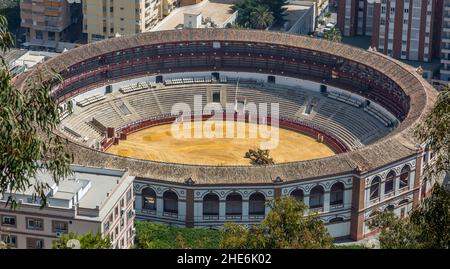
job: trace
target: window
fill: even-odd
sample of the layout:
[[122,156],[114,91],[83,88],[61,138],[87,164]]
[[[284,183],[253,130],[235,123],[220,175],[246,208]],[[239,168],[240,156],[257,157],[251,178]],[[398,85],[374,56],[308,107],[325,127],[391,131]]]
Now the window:
[[371,200],[379,198],[380,192],[380,179],[377,175],[372,181],[370,188],[370,196],[369,194],[370,200]]
[[396,176],[395,172],[391,170],[388,174],[386,178],[385,184],[385,188],[384,192],[385,194],[389,194],[389,193],[393,192],[394,188],[394,181]]
[[142,190],[142,201],[143,203],[142,208],[146,210],[151,210],[155,211],[156,209],[156,194],[154,190],[150,188],[147,187]]
[[2,226],[5,226],[16,227],[16,217],[14,216],[2,216],[1,218],[1,222]]
[[265,215],[265,197],[263,194],[259,193],[253,193],[249,198],[249,215]]
[[43,230],[44,228],[43,220],[41,219],[32,218],[28,218],[26,219],[27,223],[27,229],[36,230]]
[[41,31],[37,31],[35,32],[36,36],[36,39],[39,40],[43,40],[43,32]]
[[408,186],[408,184],[410,173],[410,167],[407,165],[405,165],[402,169],[401,171],[399,185],[399,189],[401,189]]
[[335,206],[339,205],[343,205],[344,188],[344,184],[341,182],[337,182],[331,187],[330,196],[330,205],[334,205]]
[[130,209],[127,213],[127,221],[130,221],[132,219],[133,215],[132,209]]
[[170,191],[166,191],[163,195],[163,204],[164,212],[176,214],[178,214],[178,197],[176,193],[172,191],[168,190]]
[[11,247],[17,247],[17,236],[11,235],[1,235],[1,241],[3,241],[3,242]]
[[126,195],[127,203],[128,205],[132,200],[132,189],[131,189],[129,190],[128,190]]
[[229,216],[241,216],[242,214],[242,198],[240,194],[236,193],[230,193],[226,198],[226,215]]
[[43,239],[33,238],[28,238],[26,239],[27,243],[27,248],[30,249],[43,249],[44,247],[44,241]]
[[303,190],[299,189],[292,191],[290,195],[297,199],[299,201],[303,201],[304,197],[304,195]]
[[52,231],[56,233],[67,233],[68,231],[68,222],[62,221],[52,221]]
[[219,198],[216,194],[210,193],[206,195],[205,195],[203,199],[203,215],[206,216],[218,216],[219,214]]
[[212,96],[213,102],[220,103],[220,92],[213,92]]
[[323,201],[324,191],[322,186],[316,186],[311,190],[310,194],[310,198],[309,207],[312,208],[318,208],[323,207]]
[[57,40],[56,39],[56,37],[55,32],[48,32],[48,40],[53,41]]

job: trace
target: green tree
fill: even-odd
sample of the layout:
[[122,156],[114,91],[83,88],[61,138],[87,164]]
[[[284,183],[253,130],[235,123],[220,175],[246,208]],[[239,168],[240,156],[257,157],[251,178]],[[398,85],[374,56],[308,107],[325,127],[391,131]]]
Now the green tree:
[[432,196],[427,198],[419,207],[413,209],[408,218],[402,219],[399,218],[391,212],[386,212],[380,213],[369,223],[370,229],[382,229],[379,238],[381,248],[388,249],[397,249],[401,248],[414,249],[427,249],[431,248],[440,249],[449,249],[450,245],[450,193],[445,187],[435,184],[432,191]]
[[253,0],[236,0],[231,8],[233,12],[237,11],[238,15],[235,22],[235,25],[239,25],[241,27],[246,28],[250,28],[251,26],[251,14],[257,6],[257,3]]
[[265,29],[270,26],[271,26],[274,20],[274,16],[272,14],[269,9],[263,6],[258,6],[252,11],[251,15],[251,19],[250,19],[252,27],[256,29]]
[[[288,0],[236,0],[231,8],[234,11],[238,11],[238,16],[236,20],[237,24],[245,28],[264,29],[271,25],[273,23],[283,23],[285,14],[287,9],[285,6],[288,4]],[[255,18],[254,15],[263,10],[268,10],[263,13],[265,18],[261,21],[259,18]],[[261,25],[267,25],[266,27],[262,27]],[[271,16],[272,18],[269,22],[269,19]]]
[[[0,72],[0,152],[0,193],[13,193],[22,192],[30,187],[30,178],[34,177],[39,170],[44,169],[49,170],[56,184],[61,179],[71,174],[70,165],[73,156],[66,150],[65,144],[68,142],[53,133],[60,122],[60,115],[62,111],[50,93],[52,85],[59,80],[55,75],[49,80],[44,81],[41,74],[32,80],[26,81],[26,90],[19,90],[13,85],[9,71],[4,59],[0,56],[1,61]],[[0,15],[0,52],[5,53],[13,43],[10,33],[8,32],[6,19]],[[46,203],[46,196],[48,184],[40,182],[36,182],[33,187],[34,191],[33,198],[40,198],[43,207]],[[8,195],[7,201],[14,209],[17,205],[15,195]]]
[[259,0],[260,4],[267,7],[272,13],[274,17],[274,21],[278,23],[282,23],[285,21],[284,18],[287,9],[286,6],[289,2],[288,0]]
[[324,33],[324,38],[330,41],[335,42],[341,42],[342,40],[342,36],[340,30],[335,27],[331,29]]
[[425,176],[430,177],[436,177],[446,171],[450,171],[450,86],[447,86],[440,92],[437,100],[433,108],[428,115],[426,119],[415,131],[416,136],[422,143],[426,143],[429,148],[434,154],[434,160],[426,165]]
[[135,223],[136,229],[135,248],[144,249],[203,249],[218,248],[222,235],[222,231],[218,230],[203,229],[197,228],[185,228],[169,226],[164,224],[149,222],[139,221]]
[[70,240],[75,240],[79,242],[79,249],[112,249],[112,244],[109,237],[103,238],[101,233],[92,234],[94,233],[89,233],[82,235],[78,235],[74,233],[66,234],[59,238],[59,240],[53,242],[52,249],[72,249],[70,242],[73,242]]
[[256,165],[273,165],[274,163],[273,159],[270,157],[270,153],[269,150],[255,149],[257,150],[250,149],[249,151],[245,153],[244,158],[246,158],[250,159],[251,164]]
[[243,226],[236,224],[225,224],[224,236],[220,244],[221,248],[232,249],[306,249],[329,248],[333,248],[332,239],[323,223],[319,218],[317,213],[311,214],[304,214],[307,208],[304,204],[293,197],[288,197],[276,198],[268,203],[271,210],[262,222],[247,229]]

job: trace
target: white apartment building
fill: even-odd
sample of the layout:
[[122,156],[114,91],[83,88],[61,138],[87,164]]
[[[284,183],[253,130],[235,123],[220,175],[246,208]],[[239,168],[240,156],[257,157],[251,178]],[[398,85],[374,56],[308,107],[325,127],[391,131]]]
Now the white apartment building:
[[[29,182],[33,184],[38,182],[47,183],[51,186],[47,191],[47,204],[44,208],[40,208],[40,201],[34,201],[32,197],[33,186],[23,193],[6,193],[0,196],[0,239],[12,248],[29,249],[52,248],[52,244],[63,234],[70,233],[82,234],[99,232],[105,237],[109,236],[114,248],[128,248],[132,246],[134,238],[134,212],[133,177],[129,175],[127,170],[98,168],[72,165],[73,174],[67,178],[60,181],[58,185],[53,182],[50,174],[45,171],[40,172]],[[13,210],[5,203],[10,195],[14,195],[19,204],[18,208]]]
[[171,0],[90,0],[88,1],[83,1],[83,32],[87,34],[88,41],[89,43],[118,36],[129,35],[148,31],[153,28],[159,20],[172,11],[176,5],[175,1]]

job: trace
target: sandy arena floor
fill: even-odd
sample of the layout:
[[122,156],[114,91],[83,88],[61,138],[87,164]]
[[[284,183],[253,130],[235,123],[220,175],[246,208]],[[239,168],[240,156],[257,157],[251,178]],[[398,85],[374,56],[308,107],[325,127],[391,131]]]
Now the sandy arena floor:
[[[128,136],[127,140],[121,140],[119,145],[114,145],[109,148],[107,152],[118,155],[148,160],[178,163],[204,165],[250,165],[249,159],[242,157],[250,148],[255,149],[261,146],[261,142],[268,142],[270,139],[261,137],[258,132],[254,132],[256,125],[251,123],[245,123],[245,138],[177,138],[172,135],[172,125],[170,124],[153,127],[137,132]],[[333,151],[324,144],[316,142],[313,138],[288,130],[279,128],[279,142],[277,147],[270,150],[270,155],[276,163],[306,160],[321,158],[336,155]],[[194,126],[192,123],[191,128],[191,134],[193,134]],[[220,128],[220,125],[216,125],[211,129]],[[258,138],[251,138],[250,134],[254,135]]]

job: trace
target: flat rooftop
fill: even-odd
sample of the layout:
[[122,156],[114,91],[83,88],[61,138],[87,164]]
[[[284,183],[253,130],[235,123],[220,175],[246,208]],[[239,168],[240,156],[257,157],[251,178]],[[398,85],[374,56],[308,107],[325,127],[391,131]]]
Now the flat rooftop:
[[304,14],[308,12],[309,9],[314,8],[314,2],[302,1],[290,1],[288,5],[284,7],[287,8],[285,17],[284,18],[287,24],[287,29],[283,29],[284,24],[277,24],[270,28],[270,30],[279,31],[289,31],[289,28],[290,30],[292,26],[294,26],[297,21],[304,16]]
[[[121,183],[125,178],[126,170],[88,167],[75,165],[71,165],[71,167],[73,174],[67,178],[60,181],[57,186],[52,179],[52,176],[46,171],[39,171],[35,177],[29,180],[32,185],[38,182],[43,183],[47,183],[51,189],[48,189],[47,200],[50,207],[52,206],[61,207],[61,205],[69,205],[71,201],[76,201],[76,197],[78,194],[79,200],[78,199],[79,207],[83,208],[94,209],[101,206],[114,191],[117,185]],[[16,195],[26,198],[30,198],[34,191],[32,186],[24,192]]]
[[233,15],[233,11],[231,9],[234,0],[205,0],[198,4],[187,6],[175,9],[174,11],[155,26],[151,31],[160,31],[167,30],[182,29],[184,24],[184,14],[202,14],[203,19],[209,17],[216,24],[220,27]]

